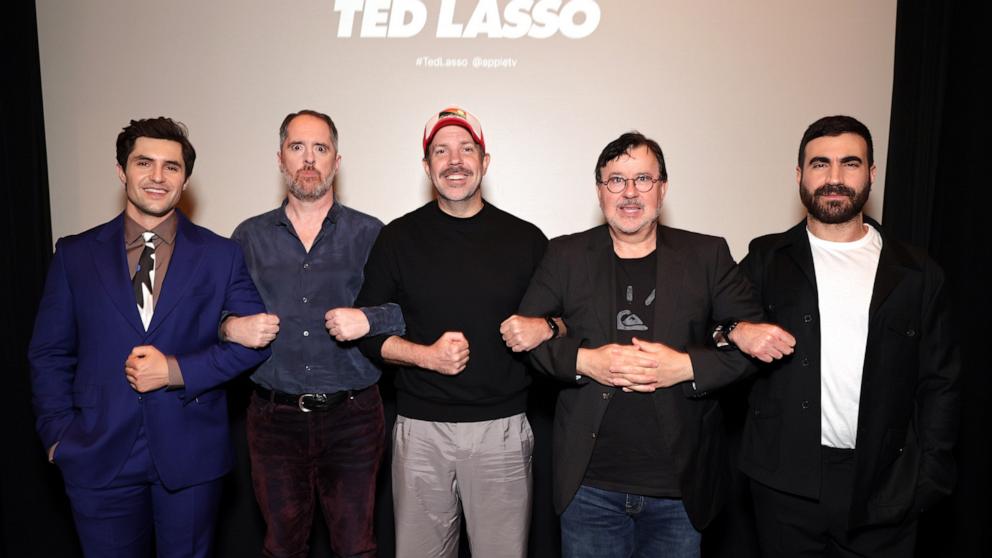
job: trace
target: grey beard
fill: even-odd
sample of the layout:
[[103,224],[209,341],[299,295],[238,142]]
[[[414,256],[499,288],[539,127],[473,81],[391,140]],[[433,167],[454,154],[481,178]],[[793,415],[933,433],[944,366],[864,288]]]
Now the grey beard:
[[286,186],[291,195],[301,201],[311,202],[316,201],[322,198],[331,190],[333,181],[333,176],[329,177],[325,180],[309,191],[292,177],[284,172],[283,179]]

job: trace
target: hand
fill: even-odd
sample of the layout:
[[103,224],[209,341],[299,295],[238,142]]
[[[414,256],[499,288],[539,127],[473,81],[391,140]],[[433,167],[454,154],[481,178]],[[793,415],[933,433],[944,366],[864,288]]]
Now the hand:
[[329,332],[337,341],[342,342],[358,339],[369,333],[370,329],[370,325],[366,315],[360,309],[352,308],[335,308],[326,312],[325,317],[325,326]]
[[646,370],[642,367],[617,367],[611,370],[614,374],[614,385],[622,387],[627,391],[652,392],[660,388],[666,388],[685,381],[689,381],[694,378],[691,361],[688,354],[678,351],[662,343],[644,341],[635,337],[632,341],[634,347],[643,354],[651,355],[658,364],[652,369]]
[[168,364],[165,355],[153,346],[147,345],[133,348],[125,363],[124,371],[128,382],[133,389],[140,393],[145,393],[168,386],[169,381]]
[[507,346],[514,352],[530,351],[541,343],[551,338],[553,333],[546,320],[540,317],[527,317],[516,315],[512,315],[501,323],[500,332]]
[[445,375],[456,375],[465,369],[469,358],[469,344],[462,332],[453,332],[449,331],[441,335],[435,343],[425,348],[423,359],[417,364],[423,368],[432,370]]
[[601,384],[611,386],[624,386],[632,384],[629,380],[621,379],[621,384],[616,383],[618,377],[613,370],[625,370],[629,372],[647,373],[658,366],[657,360],[652,356],[642,352],[632,345],[608,344],[595,349],[580,348],[578,352],[576,368],[579,374],[586,376]]
[[239,344],[249,348],[256,349],[264,347],[271,343],[278,336],[280,319],[275,314],[260,313],[254,315],[241,317],[233,316],[227,318],[221,325],[221,331],[225,340]]
[[796,341],[792,335],[777,325],[765,323],[758,323],[740,322],[730,333],[730,340],[744,353],[767,363],[793,353]]

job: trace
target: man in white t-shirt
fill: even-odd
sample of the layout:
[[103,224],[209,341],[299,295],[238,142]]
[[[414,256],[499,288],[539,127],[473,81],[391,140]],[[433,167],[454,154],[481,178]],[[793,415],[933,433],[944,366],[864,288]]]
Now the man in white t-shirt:
[[729,323],[719,326],[713,336],[719,345],[733,346],[769,364],[754,380],[742,442],[740,467],[750,480],[762,556],[913,556],[918,515],[954,488],[955,466],[951,452],[957,435],[959,358],[950,330],[949,309],[942,270],[921,251],[885,235],[878,224],[861,213],[876,175],[870,132],[862,123],[848,116],[829,116],[812,123],[802,138],[796,172],[801,200],[809,212],[805,220],[788,231],[754,239],[742,265],[764,307],[769,324]]

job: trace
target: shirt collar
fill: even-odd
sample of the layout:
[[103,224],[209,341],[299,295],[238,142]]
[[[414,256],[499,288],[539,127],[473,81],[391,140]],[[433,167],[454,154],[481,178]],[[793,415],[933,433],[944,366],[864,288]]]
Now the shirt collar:
[[[166,243],[171,245],[174,241],[177,233],[178,217],[174,210],[170,216],[150,231]],[[140,241],[143,242],[142,235],[146,230],[129,216],[125,212],[124,219],[124,234],[125,244],[129,246],[134,244]]]
[[[288,204],[288,198],[284,198],[280,207],[276,213],[273,225],[292,226],[286,212],[286,208]],[[341,209],[340,204],[335,198],[335,200],[324,219],[324,224],[336,224],[341,214]]]

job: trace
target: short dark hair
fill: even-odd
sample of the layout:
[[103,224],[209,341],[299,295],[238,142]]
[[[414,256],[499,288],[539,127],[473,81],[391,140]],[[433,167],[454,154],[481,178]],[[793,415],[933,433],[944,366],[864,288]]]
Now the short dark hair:
[[187,127],[182,123],[167,117],[157,117],[130,121],[129,125],[123,128],[116,140],[116,154],[117,162],[122,168],[126,168],[128,158],[131,153],[138,138],[143,137],[174,141],[181,145],[184,164],[185,176],[187,180],[192,173],[196,157],[196,152],[189,140]]
[[870,168],[874,163],[873,152],[873,141],[869,130],[865,125],[853,117],[842,115],[835,115],[821,118],[811,124],[804,133],[799,147],[798,158],[798,165],[801,169],[804,164],[806,145],[812,140],[826,136],[835,137],[845,133],[852,133],[860,136],[865,140],[867,147],[867,162]]
[[288,127],[292,120],[299,116],[308,115],[323,120],[328,126],[331,133],[332,143],[336,152],[338,149],[338,132],[336,126],[329,115],[310,109],[304,109],[287,115],[282,122],[279,129],[280,149],[285,142],[288,132]]
[[595,171],[596,182],[600,184],[602,180],[600,171],[611,161],[618,159],[622,155],[629,155],[631,150],[645,146],[653,153],[658,162],[660,174],[660,180],[667,181],[667,168],[662,150],[657,142],[636,131],[632,131],[623,134],[608,144],[602,151],[597,161]]

